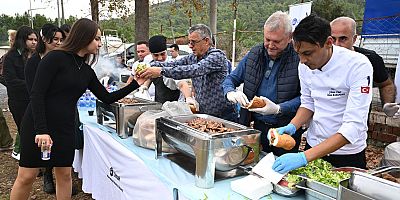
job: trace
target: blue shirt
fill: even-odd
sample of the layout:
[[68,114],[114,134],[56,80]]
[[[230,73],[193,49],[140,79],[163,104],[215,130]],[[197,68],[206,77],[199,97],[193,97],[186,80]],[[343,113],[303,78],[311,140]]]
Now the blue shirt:
[[[256,96],[263,96],[269,99],[273,102],[276,102],[277,98],[277,77],[279,69],[281,62],[280,58],[277,58],[271,67],[269,75],[264,74],[263,78],[257,91]],[[225,96],[229,91],[235,91],[237,86],[244,82],[245,70],[245,66],[248,58],[248,54],[246,54],[237,67],[231,74],[229,74],[222,84]],[[280,103],[281,111],[282,114],[293,112],[296,112],[300,104],[300,95],[290,100]],[[273,124],[277,123],[277,115],[263,115],[256,113],[252,113],[253,117],[258,120]],[[266,59],[265,59],[264,67],[268,69],[264,72],[267,73],[269,67],[270,59],[268,55],[265,55]]]
[[177,80],[181,79],[190,78],[192,79],[193,86],[195,90],[196,100],[198,101],[200,113],[208,114],[219,117],[223,117],[227,112],[234,111],[233,106],[224,96],[222,87],[222,83],[228,74],[225,55],[221,50],[210,47],[203,57],[198,59],[193,53],[178,60],[163,63],[155,62],[152,66],[162,67],[164,72],[163,75]]

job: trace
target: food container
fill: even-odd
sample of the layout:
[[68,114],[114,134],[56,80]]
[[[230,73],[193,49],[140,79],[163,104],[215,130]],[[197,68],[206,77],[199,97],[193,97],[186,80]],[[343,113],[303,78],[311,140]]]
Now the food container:
[[353,190],[349,188],[349,179],[344,179],[346,180],[342,180],[339,185],[338,195],[337,199],[340,200],[376,200],[376,199],[369,197]]
[[[122,138],[126,138],[131,135],[137,118],[139,115],[148,110],[160,110],[162,105],[160,103],[147,100],[135,97],[131,98],[134,103],[125,103],[115,102],[111,104],[107,104],[102,102],[98,100],[96,101],[96,105],[97,123],[107,125],[115,129],[118,135]],[[114,123],[104,123],[105,120],[112,120]]]
[[[195,185],[202,188],[212,188],[214,183],[215,170],[226,171],[234,169],[242,163],[253,149],[251,146],[259,146],[259,141],[260,131],[235,123],[205,114],[194,114],[192,115],[186,115],[171,117],[163,117],[156,119],[156,159],[161,155],[162,139],[167,143],[182,153],[193,158],[196,164],[195,175]],[[191,127],[187,123],[197,118],[199,118],[221,123],[231,131],[220,133],[207,133]],[[254,161],[258,161],[258,153],[254,157]]]
[[337,198],[334,198],[325,194],[322,192],[312,189],[307,186],[307,182],[311,181],[307,179],[305,179],[295,185],[296,188],[301,189],[305,191],[305,199],[308,200],[334,200]]
[[279,195],[287,197],[293,197],[299,195],[303,190],[299,189],[301,188],[293,187],[288,187],[288,182],[286,180],[282,180],[276,184],[273,184],[273,192]]
[[352,173],[349,182],[349,188],[357,192],[367,196],[373,198],[381,200],[394,200],[399,198],[397,194],[400,194],[400,185],[399,183],[384,179],[383,177],[390,175],[394,179],[400,180],[400,167],[388,167],[377,171],[372,174],[361,172],[356,171]]

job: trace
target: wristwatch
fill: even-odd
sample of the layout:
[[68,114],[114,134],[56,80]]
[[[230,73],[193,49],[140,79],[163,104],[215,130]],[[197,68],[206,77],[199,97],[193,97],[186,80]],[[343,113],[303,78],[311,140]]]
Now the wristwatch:
[[160,75],[163,76],[165,75],[165,71],[163,67],[161,67]]

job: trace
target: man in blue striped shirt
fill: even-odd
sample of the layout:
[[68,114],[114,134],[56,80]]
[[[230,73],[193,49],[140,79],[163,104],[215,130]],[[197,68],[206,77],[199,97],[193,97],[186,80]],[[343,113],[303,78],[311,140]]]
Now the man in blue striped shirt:
[[[210,28],[203,24],[198,24],[193,26],[188,30],[189,34],[189,47],[192,49],[193,53],[176,61],[167,62],[165,63],[157,62],[151,63],[152,67],[145,69],[139,73],[141,77],[150,78],[154,78],[162,75],[171,78],[178,80],[180,79],[191,78],[193,83],[193,87],[195,92],[195,98],[198,102],[199,106],[199,113],[207,114],[233,121],[237,121],[237,112],[235,112],[234,107],[224,96],[221,84],[228,74],[228,70],[226,64],[227,59],[224,53],[220,50],[212,47],[212,34]],[[193,102],[187,102],[190,104],[196,104]]]

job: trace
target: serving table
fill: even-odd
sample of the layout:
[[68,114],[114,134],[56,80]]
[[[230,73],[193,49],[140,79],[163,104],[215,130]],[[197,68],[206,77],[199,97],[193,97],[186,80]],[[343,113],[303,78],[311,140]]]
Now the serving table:
[[[80,117],[83,124],[84,138],[84,146],[83,150],[76,150],[73,168],[83,180],[82,189],[85,193],[92,193],[92,198],[102,200],[116,199],[121,200],[144,199],[148,200],[155,199],[181,199],[236,200],[234,199],[242,200],[246,198],[230,189],[230,182],[242,177],[236,177],[215,182],[214,187],[209,189],[203,189],[195,186],[195,177],[167,158],[161,157],[155,160],[155,151],[136,146],[133,142],[132,137],[121,139],[115,131],[109,127],[98,124],[95,116],[89,116],[86,112],[80,111]],[[273,193],[262,199],[286,200],[285,199],[297,200],[304,199],[304,195],[288,198]]]

